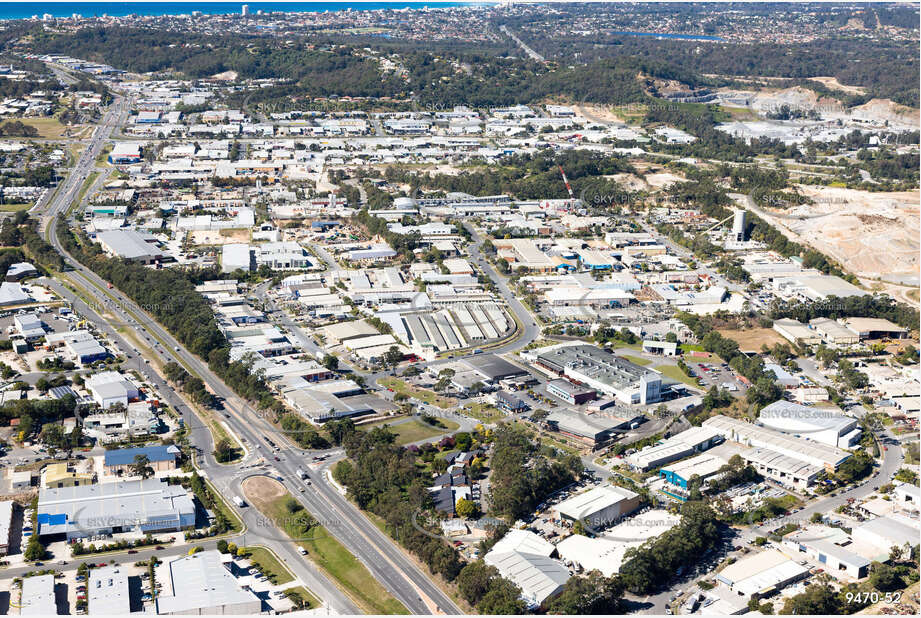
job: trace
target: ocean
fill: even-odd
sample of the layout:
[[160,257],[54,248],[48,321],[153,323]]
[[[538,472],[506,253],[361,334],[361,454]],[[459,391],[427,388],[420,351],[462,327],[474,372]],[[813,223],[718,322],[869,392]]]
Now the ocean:
[[487,2],[266,2],[47,2],[43,3],[0,1],[0,19],[26,19],[47,14],[57,17],[71,17],[74,13],[83,17],[140,15],[151,16],[189,14],[194,11],[212,15],[229,14],[240,14],[243,3],[248,5],[250,14],[254,14],[259,10],[266,12],[309,12],[340,11],[348,9],[355,11],[365,10],[463,6],[480,6],[494,4]]

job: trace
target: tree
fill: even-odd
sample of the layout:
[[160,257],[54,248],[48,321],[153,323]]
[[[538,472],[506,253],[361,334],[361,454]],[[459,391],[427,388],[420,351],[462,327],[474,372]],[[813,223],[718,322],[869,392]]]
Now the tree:
[[334,372],[338,370],[339,366],[339,361],[338,357],[332,354],[327,354],[323,359],[322,363],[324,367],[330,371]]
[[468,519],[475,516],[477,509],[476,503],[471,500],[464,498],[457,499],[455,506],[455,511],[458,516],[465,519]]
[[403,353],[398,346],[391,346],[384,354],[384,362],[387,366],[396,367],[403,359]]
[[607,578],[597,571],[593,571],[584,576],[573,576],[566,583],[562,592],[548,603],[547,613],[552,614],[577,615],[616,615],[625,613],[622,600],[625,587],[618,576]]
[[141,476],[143,480],[149,478],[154,475],[154,471],[150,464],[149,458],[145,455],[136,455],[133,462],[129,467],[132,476]]
[[24,554],[24,558],[28,561],[35,561],[42,560],[45,556],[46,551],[44,545],[39,540],[37,534],[32,534],[29,538]]
[[225,463],[231,461],[234,457],[236,453],[236,450],[228,438],[224,437],[219,440],[216,444],[213,453],[216,461],[220,463]]
[[521,591],[519,587],[509,580],[501,577],[496,577],[490,583],[489,589],[480,601],[478,608],[481,613],[487,615],[516,615],[523,614],[526,609],[526,604],[521,598]]
[[325,426],[333,443],[337,446],[341,446],[349,435],[356,431],[354,423],[349,417],[343,419],[328,421]]
[[876,589],[882,592],[890,592],[903,587],[902,579],[894,568],[888,565],[877,562],[872,562],[870,569],[869,583]]
[[781,614],[814,615],[843,614],[845,609],[836,593],[827,580],[809,585],[804,592],[786,599]]
[[457,581],[458,589],[464,599],[473,606],[477,606],[482,598],[488,591],[492,580],[500,575],[498,571],[495,567],[487,565],[481,560],[468,563],[458,574]]
[[675,343],[679,342],[678,341],[678,337],[676,333],[670,331],[666,334],[665,339],[666,342]]
[[460,432],[454,435],[455,441],[457,448],[463,451],[468,451],[471,447],[473,442],[472,438],[470,434],[466,432]]

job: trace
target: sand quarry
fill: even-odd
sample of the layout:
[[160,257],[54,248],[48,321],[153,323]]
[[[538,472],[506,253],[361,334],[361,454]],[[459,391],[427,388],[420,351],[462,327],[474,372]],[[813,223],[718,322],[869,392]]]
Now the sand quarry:
[[843,188],[799,185],[800,191],[816,203],[787,210],[775,220],[817,249],[831,256],[860,277],[886,280],[918,285],[921,226],[919,224],[921,192],[917,191],[876,193]]

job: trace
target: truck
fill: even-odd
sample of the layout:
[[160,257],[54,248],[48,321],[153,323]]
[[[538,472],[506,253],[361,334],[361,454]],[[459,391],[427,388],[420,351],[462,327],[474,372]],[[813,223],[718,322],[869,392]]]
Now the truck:
[[297,468],[296,472],[297,476],[301,479],[306,479],[308,475],[307,474],[303,469],[299,468]]
[[246,506],[246,502],[238,495],[234,495],[232,499],[236,506],[242,508]]

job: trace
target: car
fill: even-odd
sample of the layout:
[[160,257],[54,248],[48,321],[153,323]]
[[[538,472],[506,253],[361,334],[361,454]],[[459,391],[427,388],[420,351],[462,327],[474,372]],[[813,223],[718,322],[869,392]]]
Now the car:
[[136,554],[138,553],[137,550],[130,549],[127,553],[130,554]]
[[[109,565],[106,564],[108,563],[99,563],[95,566],[98,568],[103,568]],[[37,562],[36,564],[38,564]]]

